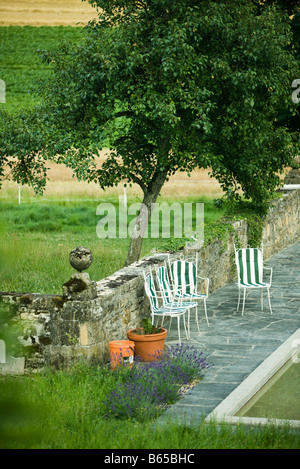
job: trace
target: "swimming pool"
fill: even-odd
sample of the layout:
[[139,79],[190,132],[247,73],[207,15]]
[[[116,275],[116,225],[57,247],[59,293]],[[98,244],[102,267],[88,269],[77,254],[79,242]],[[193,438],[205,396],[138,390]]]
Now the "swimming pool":
[[241,423],[251,425],[266,425],[271,423],[277,425],[290,425],[291,427],[300,428],[300,329],[299,329],[276,350],[223,401],[206,417],[206,421],[224,422],[236,424]]

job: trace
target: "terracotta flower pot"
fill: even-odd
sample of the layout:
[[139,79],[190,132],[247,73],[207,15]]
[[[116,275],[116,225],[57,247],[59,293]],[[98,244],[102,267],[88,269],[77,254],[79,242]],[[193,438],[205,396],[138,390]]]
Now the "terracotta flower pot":
[[132,329],[127,332],[127,338],[135,343],[134,352],[136,357],[139,356],[141,360],[146,362],[157,361],[162,357],[165,339],[167,334],[167,329],[161,328],[162,332],[154,334],[146,334],[144,335],[135,333],[136,329]]

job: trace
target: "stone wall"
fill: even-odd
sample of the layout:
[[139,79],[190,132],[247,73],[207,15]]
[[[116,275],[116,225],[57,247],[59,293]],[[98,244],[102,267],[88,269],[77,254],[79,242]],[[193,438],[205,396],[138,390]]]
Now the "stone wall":
[[[19,339],[25,349],[25,371],[37,370],[47,365],[66,368],[82,357],[89,361],[104,362],[109,360],[109,342],[118,339],[127,339],[126,331],[140,324],[142,317],[150,315],[149,304],[144,292],[144,274],[157,267],[167,260],[168,254],[155,254],[116,272],[112,275],[97,282],[91,282],[87,273],[76,273],[64,284],[62,295],[45,295],[29,293],[0,292],[0,306],[10,312],[21,325],[22,333]],[[231,223],[233,229],[229,231],[228,238],[224,241],[218,239],[205,247],[201,247],[195,243],[187,245],[184,251],[170,254],[172,259],[182,256],[194,259],[198,250],[199,256],[199,275],[210,278],[210,293],[235,279],[234,256],[234,243],[239,240],[240,245],[246,245],[248,237],[248,225],[246,219]],[[300,236],[299,224],[300,190],[285,193],[282,199],[271,202],[263,233],[264,250],[266,259],[297,241]]]
[[[289,189],[283,193],[283,197],[270,203],[269,212],[264,225],[263,236],[262,240],[264,247],[264,258],[267,259],[299,240],[300,234],[299,220],[300,216],[300,190]],[[286,187],[293,187],[291,186],[283,186]]]

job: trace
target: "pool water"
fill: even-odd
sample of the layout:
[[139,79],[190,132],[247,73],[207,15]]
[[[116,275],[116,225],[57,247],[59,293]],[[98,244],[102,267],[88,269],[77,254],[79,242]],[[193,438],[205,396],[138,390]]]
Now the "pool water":
[[279,419],[300,420],[300,363],[294,363],[290,359],[261,389],[256,395],[252,397],[244,407],[242,407],[236,415],[243,417],[255,417],[275,419]]

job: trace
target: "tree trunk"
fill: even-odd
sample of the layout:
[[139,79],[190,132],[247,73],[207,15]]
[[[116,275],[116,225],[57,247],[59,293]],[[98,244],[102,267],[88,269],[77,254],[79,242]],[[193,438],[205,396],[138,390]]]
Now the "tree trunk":
[[139,260],[141,252],[143,241],[144,235],[148,225],[151,215],[153,209],[153,205],[155,203],[166,178],[167,170],[153,177],[152,182],[144,193],[144,197],[139,214],[136,219],[133,231],[131,236],[129,248],[125,264],[127,266]]

